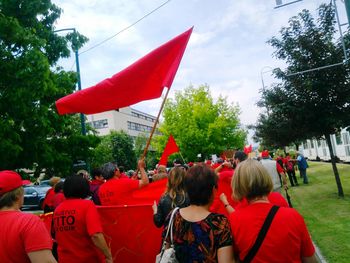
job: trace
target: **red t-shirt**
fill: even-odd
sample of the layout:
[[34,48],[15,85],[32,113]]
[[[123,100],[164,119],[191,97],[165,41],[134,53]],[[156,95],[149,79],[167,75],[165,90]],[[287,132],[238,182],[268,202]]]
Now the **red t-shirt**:
[[23,263],[30,262],[28,255],[28,253],[47,249],[52,250],[52,239],[43,222],[39,218],[39,217],[32,214],[23,213],[19,211],[0,211],[0,223],[1,227],[0,242],[0,261],[4,262]]
[[[289,207],[289,206],[286,200],[283,196],[283,195],[278,192],[272,192],[267,196],[270,203],[281,207]],[[231,206],[236,210],[248,206],[248,202],[247,199],[244,198],[243,200],[237,203],[234,203],[235,206]]]
[[65,197],[63,193],[61,192],[57,193],[56,192],[53,198],[53,207],[54,209],[61,203],[65,200]]
[[[315,251],[314,247],[304,221],[300,214],[295,210],[291,208],[280,207],[274,218],[266,236],[261,246],[252,262],[301,262],[301,257],[309,257],[313,255]],[[236,254],[239,255],[240,260],[243,260],[254,243],[261,228],[272,205],[271,203],[254,203],[238,210],[230,214],[230,219],[232,234],[234,237],[234,249]]]
[[132,191],[138,189],[139,187],[139,181],[137,180],[123,179],[116,179],[114,178],[107,181],[107,182],[100,186],[99,190],[99,194],[98,192],[100,198],[101,204],[106,206],[111,205],[121,205],[125,204],[125,200],[127,200],[131,198]]
[[102,262],[101,260],[103,257],[91,240],[91,236],[94,234],[103,232],[99,216],[96,208],[92,201],[81,199],[66,199],[54,210],[53,224],[58,246],[58,254],[59,262],[68,263],[82,262],[87,263]]
[[45,197],[42,207],[43,209],[45,206],[46,205],[52,208],[53,206],[53,201],[55,194],[54,189],[53,187],[49,189],[46,194]]

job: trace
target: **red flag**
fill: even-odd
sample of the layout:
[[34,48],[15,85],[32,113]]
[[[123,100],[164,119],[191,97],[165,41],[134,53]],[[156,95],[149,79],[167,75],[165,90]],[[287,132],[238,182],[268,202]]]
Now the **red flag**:
[[170,88],[178,68],[193,29],[192,28],[159,47],[131,65],[110,78],[106,79],[92,87],[79,91],[64,97],[56,101],[56,106],[59,114],[78,113],[92,114],[116,109],[128,106],[143,101],[160,97],[164,87]]
[[167,165],[168,156],[176,152],[179,152],[179,148],[176,143],[172,135],[170,135],[167,143],[164,150],[162,155],[158,164],[161,165]]

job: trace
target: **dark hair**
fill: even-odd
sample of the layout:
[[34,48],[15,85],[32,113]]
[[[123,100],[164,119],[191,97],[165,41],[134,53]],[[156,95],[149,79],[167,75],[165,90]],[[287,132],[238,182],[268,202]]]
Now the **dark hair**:
[[61,181],[57,183],[54,188],[54,192],[57,193],[58,193],[63,190],[63,187],[64,183],[65,182]]
[[119,168],[116,166],[117,165],[111,162],[109,162],[105,164],[101,167],[102,172],[102,176],[107,180],[108,180],[114,177],[115,171]]
[[89,196],[90,192],[90,188],[89,183],[87,179],[80,175],[73,175],[75,176],[70,176],[65,179],[63,187],[64,196],[67,198],[85,198]]
[[238,159],[241,163],[242,162],[247,159],[248,155],[247,157],[247,154],[242,151],[236,151],[234,157],[234,159]]
[[187,192],[190,200],[190,204],[197,205],[206,205],[210,203],[212,197],[213,187],[217,188],[217,184],[218,178],[214,171],[205,165],[195,165],[189,169],[185,177],[184,183],[186,192]]
[[102,169],[100,168],[94,168],[92,171],[92,178],[95,179],[96,175],[98,177],[102,175]]
[[119,166],[118,168],[120,172],[121,173],[125,172],[125,170],[124,166]]

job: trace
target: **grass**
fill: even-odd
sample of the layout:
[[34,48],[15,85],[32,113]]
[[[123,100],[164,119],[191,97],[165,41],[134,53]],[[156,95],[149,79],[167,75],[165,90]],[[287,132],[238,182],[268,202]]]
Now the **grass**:
[[312,238],[321,251],[327,262],[350,263],[350,165],[346,164],[337,164],[345,196],[344,198],[339,198],[334,174],[330,163],[309,162],[310,167],[306,170],[310,181],[308,185],[303,185],[298,172],[297,175],[300,186],[296,187],[290,188],[289,192],[291,196],[293,205],[303,216],[305,220]]

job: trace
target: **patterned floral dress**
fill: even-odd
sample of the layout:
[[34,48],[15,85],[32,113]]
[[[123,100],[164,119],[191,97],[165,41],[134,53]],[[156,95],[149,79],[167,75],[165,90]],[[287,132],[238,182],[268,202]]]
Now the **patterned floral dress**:
[[[213,213],[209,214],[205,219],[197,222],[190,222],[186,220],[180,215],[178,210],[175,215],[173,229],[174,245],[176,253],[176,257],[179,262],[217,262],[217,250],[222,247],[228,246],[232,246],[232,238],[229,220],[224,215]],[[168,226],[170,216],[168,216],[162,235],[164,239]],[[170,233],[166,241],[170,244]]]

